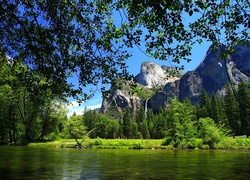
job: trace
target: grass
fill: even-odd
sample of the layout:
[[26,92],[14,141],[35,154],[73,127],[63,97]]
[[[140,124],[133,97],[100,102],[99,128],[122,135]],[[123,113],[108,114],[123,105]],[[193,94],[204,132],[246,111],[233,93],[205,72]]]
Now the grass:
[[[173,149],[173,145],[163,145],[164,139],[105,139],[98,138],[94,139],[86,139],[83,143],[83,147],[98,149],[96,148],[103,149]],[[250,138],[238,137],[235,138],[231,137],[226,137],[218,143],[215,147],[215,149],[219,149],[240,150],[250,150]],[[76,143],[74,139],[61,139],[56,141],[44,142],[31,143],[27,146],[34,147],[60,147],[64,148],[75,147]],[[204,144],[202,144],[202,140],[197,138],[195,141],[195,143],[193,148],[198,149],[210,149],[208,145]]]
[[[83,142],[83,146],[85,147],[107,149],[154,149],[165,148],[161,145],[163,140],[161,139],[149,139],[151,140],[144,139],[146,140],[140,139],[105,139],[97,138],[95,139],[87,139]],[[77,144],[76,143],[74,139],[62,139],[58,140],[49,142],[43,142],[31,143],[27,146],[34,147],[73,147]]]

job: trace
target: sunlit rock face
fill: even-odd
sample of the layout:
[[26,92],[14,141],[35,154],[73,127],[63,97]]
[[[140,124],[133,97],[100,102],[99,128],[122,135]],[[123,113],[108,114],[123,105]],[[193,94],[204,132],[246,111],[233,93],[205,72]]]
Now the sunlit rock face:
[[167,71],[168,67],[166,66],[163,67],[163,68],[158,65],[151,62],[143,62],[141,66],[140,72],[137,77],[137,82],[142,85],[148,88],[159,87],[163,86],[168,82],[172,80],[167,76]]
[[227,83],[230,82],[235,85],[236,89],[239,83],[243,81],[245,82],[250,81],[250,43],[246,46],[240,46],[240,45],[236,47],[236,53],[230,56],[225,60],[220,58],[220,54],[225,50],[225,46],[221,46],[216,49],[209,48],[204,58],[198,67],[194,71],[190,71],[185,74],[181,78],[178,83],[169,82],[160,90],[149,100],[149,105],[154,111],[158,111],[160,106],[167,106],[169,103],[169,99],[173,97],[177,97],[181,101],[186,97],[190,99],[192,104],[197,104],[200,100],[203,87],[210,96],[213,92],[218,97],[225,95],[225,88]]
[[[162,67],[150,62],[145,62],[142,64],[140,72],[137,77],[138,83],[147,88],[158,87],[162,87],[147,101],[147,107],[153,109],[156,113],[161,106],[166,107],[169,103],[171,98],[176,97],[181,101],[186,97],[189,98],[193,105],[199,103],[203,87],[210,96],[213,92],[218,97],[224,96],[225,92],[226,83],[230,82],[237,88],[239,83],[243,81],[245,82],[250,81],[250,42],[245,46],[240,45],[236,47],[236,53],[230,56],[226,60],[220,58],[220,54],[224,51],[226,47],[222,45],[215,49],[209,48],[205,56],[198,67],[195,70],[185,73],[180,79],[176,78],[169,78],[167,74],[167,67]],[[131,96],[126,90],[113,89],[108,99],[104,99],[102,109],[106,110],[111,106],[115,106],[117,109],[122,111],[127,105],[133,113],[138,107],[145,105],[145,99],[141,99],[135,96]]]
[[[146,99],[140,98],[128,92],[129,88],[125,81],[123,84],[123,90],[112,87],[108,96],[103,99],[102,105],[101,112],[105,113],[106,112],[112,107],[118,111],[124,111],[125,108],[128,107],[130,108],[131,112],[135,112],[137,108],[141,106],[145,106]],[[169,76],[167,71],[172,69],[170,67],[166,66],[161,67],[151,62],[145,62],[143,63],[142,63],[140,72],[137,76],[137,83],[145,89],[150,88],[159,87],[163,87],[167,82],[171,82],[175,80],[179,78],[175,77],[171,77]]]
[[102,113],[106,113],[111,107],[120,112],[124,111],[126,107],[130,107],[128,108],[132,111],[130,112],[135,112],[137,108],[138,108],[143,105],[145,100],[138,97],[132,95],[127,92],[129,91],[117,89],[116,88],[112,88],[110,93],[109,96],[103,99],[101,110]]

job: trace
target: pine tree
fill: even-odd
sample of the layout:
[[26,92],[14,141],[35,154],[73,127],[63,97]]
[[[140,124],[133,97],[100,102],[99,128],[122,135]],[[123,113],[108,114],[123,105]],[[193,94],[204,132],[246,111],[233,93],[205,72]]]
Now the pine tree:
[[248,88],[247,84],[243,82],[241,82],[238,87],[238,92],[239,108],[239,112],[241,124],[241,133],[245,135],[249,136],[250,116],[250,90]]
[[209,97],[206,92],[205,89],[202,89],[201,99],[200,100],[200,104],[199,102],[202,117],[209,117],[211,113],[211,106]]
[[149,139],[150,138],[150,134],[148,128],[147,120],[142,120],[144,121],[140,122],[139,126],[139,130],[141,133],[143,138],[145,139]]
[[141,106],[138,110],[137,108],[135,119],[135,120],[138,125],[146,119],[145,110],[144,112],[144,107]]
[[226,89],[226,93],[224,98],[225,106],[225,111],[228,121],[229,125],[231,128],[233,132],[233,135],[236,135],[240,133],[239,124],[239,110],[237,102],[235,97],[231,89],[230,84],[227,84]]
[[219,120],[220,116],[219,118],[219,104],[217,99],[214,93],[212,93],[211,98],[211,117],[214,121],[217,125],[218,124],[220,123]]
[[125,111],[123,115],[123,133],[126,138],[131,138],[131,126],[132,120],[131,113],[129,107],[127,107],[126,106]]
[[150,137],[153,138],[154,130],[154,120],[155,116],[152,109],[148,109],[147,116],[148,129],[150,134]]

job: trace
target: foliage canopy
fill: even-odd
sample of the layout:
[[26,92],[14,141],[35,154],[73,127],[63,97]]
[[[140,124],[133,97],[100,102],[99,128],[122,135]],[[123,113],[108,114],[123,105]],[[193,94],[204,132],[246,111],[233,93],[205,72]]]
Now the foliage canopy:
[[[223,43],[227,46],[226,55],[233,52],[236,45],[249,40],[250,16],[250,4],[248,0],[187,0],[169,1],[131,0],[127,1],[113,0],[100,1],[96,0],[89,1],[61,0],[48,1],[36,0],[32,1],[28,0],[13,0],[9,1],[1,0],[0,11],[0,50],[15,59],[24,63],[31,71],[35,71],[45,79],[44,88],[50,88],[54,94],[70,96],[80,99],[86,99],[92,97],[87,94],[78,95],[82,93],[82,89],[89,84],[98,85],[100,81],[104,84],[112,83],[113,79],[119,77],[130,79],[126,66],[125,60],[131,57],[126,48],[132,48],[136,46],[152,57],[161,60],[169,60],[178,63],[182,60],[191,61],[188,57],[191,53],[192,47],[195,43],[200,43],[208,41],[217,46]],[[78,77],[79,86],[75,86],[67,81],[67,77],[73,74]],[[105,85],[100,89],[105,92]]]

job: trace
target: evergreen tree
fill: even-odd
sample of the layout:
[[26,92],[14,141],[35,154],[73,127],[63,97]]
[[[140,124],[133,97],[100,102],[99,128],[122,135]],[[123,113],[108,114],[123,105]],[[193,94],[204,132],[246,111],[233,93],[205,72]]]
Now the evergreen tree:
[[140,108],[136,110],[135,121],[138,125],[146,119],[145,110],[144,112],[144,107],[141,106]]
[[[83,117],[84,117],[83,119],[83,123],[86,128],[86,131],[89,132],[96,128],[96,124],[98,120],[98,116],[99,116],[96,110],[90,110],[84,114]],[[93,131],[90,135],[91,138],[95,138],[96,136],[96,131]]]
[[249,133],[250,127],[249,128],[250,124],[250,90],[248,88],[247,84],[243,82],[241,82],[238,87],[238,92],[239,108],[239,112],[241,124],[241,133],[245,135],[249,136],[250,132]]
[[219,119],[220,121],[219,110],[219,103],[214,93],[212,93],[211,98],[211,116],[210,116],[214,121],[217,125],[218,124],[220,123]]
[[200,101],[199,106],[200,104],[200,111],[201,111],[200,113],[201,117],[209,117],[211,113],[210,114],[211,110],[211,105],[209,96],[207,94],[205,89],[202,89],[202,92]]
[[150,133],[149,133],[147,120],[142,120],[144,121],[140,122],[139,126],[139,130],[142,136],[142,138],[147,139],[151,138],[150,137]]
[[221,97],[218,101],[219,113],[219,123],[225,125],[225,127],[230,128],[229,122],[227,116],[225,106],[226,106],[225,103],[224,99],[222,98]]
[[235,97],[232,91],[229,82],[226,86],[226,93],[224,98],[225,106],[225,110],[229,125],[231,128],[234,136],[240,134],[240,130],[239,113],[239,106]]
[[129,107],[127,107],[126,106],[125,111],[123,115],[123,133],[126,138],[131,138],[131,128],[132,118],[131,113]]
[[153,138],[154,130],[154,120],[155,116],[152,109],[148,109],[147,116],[148,128],[150,135],[151,138]]
[[136,122],[132,122],[131,125],[131,138],[135,139],[142,138],[140,135],[139,131],[138,130],[138,124]]
[[166,133],[168,129],[167,124],[167,118],[165,109],[162,107],[161,107],[159,112],[158,114],[154,116],[153,125],[154,123],[154,130],[153,137],[157,139],[160,139],[165,137],[166,135]]

